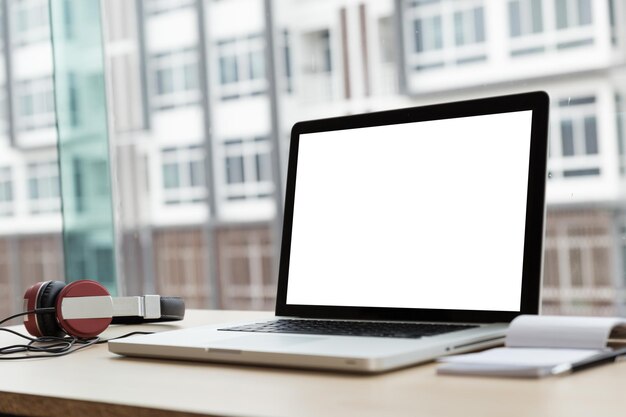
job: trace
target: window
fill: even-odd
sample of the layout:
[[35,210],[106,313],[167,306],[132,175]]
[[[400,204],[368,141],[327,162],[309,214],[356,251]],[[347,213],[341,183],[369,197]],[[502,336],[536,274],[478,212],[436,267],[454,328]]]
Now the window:
[[408,57],[409,65],[417,71],[422,71],[439,69],[448,65],[462,65],[485,61],[487,57],[485,45],[486,37],[485,19],[483,2],[478,0],[471,0],[462,2],[418,1],[410,3],[406,16],[408,28],[412,29],[411,36],[406,38],[411,39],[411,53]]
[[238,200],[254,198],[265,198],[271,196],[273,185],[271,175],[270,152],[271,147],[267,138],[262,137],[243,139],[232,139],[225,141],[223,145],[225,177],[225,195],[227,200]]
[[334,63],[332,54],[330,30],[325,29],[307,33],[302,36],[302,49],[308,51],[301,59],[301,77],[298,87],[298,92],[302,101],[313,102],[318,102],[332,99],[339,89],[333,85],[333,75]]
[[596,118],[593,104],[596,102],[594,97],[577,98],[572,104],[572,100],[562,100],[558,105],[563,108],[574,105],[574,109],[565,112],[560,121],[563,156],[587,155],[598,154],[598,148],[596,122]]
[[514,0],[508,2],[509,24],[510,37],[517,37],[540,33],[543,31],[543,19],[542,0]]
[[7,133],[8,119],[7,107],[6,90],[6,85],[0,85],[0,135]]
[[66,40],[69,40],[73,38],[76,24],[73,17],[72,6],[70,3],[73,0],[63,0],[65,4],[63,8],[64,12],[63,15],[64,35]]
[[331,49],[330,34],[329,30],[321,30],[311,33],[305,34],[303,40],[305,50],[309,52],[304,59],[303,73],[310,74],[329,73],[333,70],[333,66]]
[[154,15],[168,12],[182,8],[187,7],[194,5],[194,0],[144,0],[145,13],[150,15]]
[[557,29],[565,29],[579,26],[590,25],[592,22],[592,15],[591,0],[556,0],[556,25]]
[[[109,136],[114,147],[122,213],[123,266],[127,292],[143,288],[183,294],[194,307],[266,308],[275,292],[266,269],[280,242],[265,243],[262,234],[277,235],[272,214],[281,212],[272,195],[287,173],[284,165],[279,179],[269,167],[275,150],[285,163],[288,152],[288,128],[296,121],[542,89],[551,95],[548,204],[551,245],[546,246],[546,283],[556,291],[547,299],[559,312],[603,314],[601,310],[583,310],[601,291],[614,307],[613,315],[625,309],[624,291],[604,284],[626,282],[616,266],[626,264],[620,225],[626,223],[626,206],[619,198],[626,182],[626,91],[623,47],[625,38],[624,0],[361,0],[355,3],[336,0],[271,2],[274,8],[259,0],[101,0],[103,8],[118,7],[120,11],[101,15],[105,23],[106,77],[123,79],[106,104],[117,129]],[[30,162],[44,158],[37,130],[20,136],[19,87],[7,84],[5,99],[12,107],[18,140],[0,133],[0,144],[6,144],[5,156],[26,152]],[[50,66],[30,62],[31,52],[46,49],[42,43],[24,48],[10,44],[3,50],[13,69],[6,81],[30,79]],[[12,165],[14,211],[23,217],[30,208],[26,174],[18,159]],[[85,108],[85,93],[90,83],[76,71],[76,80],[62,83],[77,93],[65,92],[71,112]],[[83,7],[73,7],[67,25],[74,47],[86,36],[94,36],[84,24]],[[204,147],[166,139],[179,137],[211,139],[211,195],[204,182]],[[276,60],[275,74],[267,74],[265,22],[273,22]],[[89,178],[71,199],[94,205]],[[12,39],[17,42],[15,5],[33,1],[7,0]],[[67,112],[63,119],[87,130],[90,115],[79,111],[72,120]],[[203,199],[219,209],[209,214],[216,227],[209,232],[204,226],[206,208]],[[208,54],[206,90],[200,46],[204,38]],[[267,79],[274,76],[281,90],[277,97],[270,96]],[[76,167],[77,176],[89,175],[88,166]],[[50,4],[80,3],[84,0],[54,0]],[[144,212],[155,212],[155,216],[139,216],[137,223],[128,222]],[[64,29],[56,25],[62,42]],[[146,12],[137,16],[138,5]],[[593,229],[602,222],[601,232]],[[617,155],[620,140],[622,155]]]
[[73,157],[71,161],[72,169],[72,175],[73,207],[77,213],[90,212],[109,203],[108,197],[110,193],[110,188],[108,178],[101,173],[106,172],[106,162],[101,159],[93,157]]
[[622,94],[616,93],[614,97],[615,105],[616,132],[618,143],[618,150],[620,157],[620,175],[626,176],[626,105]]
[[200,99],[198,64],[197,50],[194,48],[189,48],[183,50],[160,53],[152,56],[152,69],[154,76],[154,91],[153,104],[156,109],[164,110],[180,106],[184,106],[198,103]]
[[[396,94],[398,90],[398,80],[396,67],[397,63],[396,55],[397,51],[395,43],[395,37],[393,21],[391,16],[386,16],[378,19],[378,52],[380,59],[380,63],[378,85],[378,92],[382,94]],[[375,70],[378,67],[374,66]]]
[[[518,57],[523,57],[528,55],[554,51],[568,51],[572,48],[576,48],[591,45],[595,42],[591,14],[591,0],[509,0],[508,5],[509,33],[511,40],[511,56]],[[540,36],[545,33],[550,35]]]
[[206,245],[202,230],[198,229],[193,230],[185,229],[180,230],[175,229],[158,230],[154,231],[154,259],[156,268],[154,272],[155,286],[155,292],[162,294],[176,294],[183,297],[187,306],[203,306],[209,303],[211,291],[205,270],[207,264],[206,259],[209,249]]
[[291,51],[292,49],[290,35],[288,30],[283,30],[281,39],[282,45],[282,56],[284,72],[285,84],[285,89],[287,93],[293,93],[293,75]]
[[[592,210],[584,209],[579,211],[553,211],[548,213],[548,224],[545,241],[546,251],[545,287],[543,293],[550,305],[551,313],[572,314],[572,311],[591,311],[592,304],[611,304],[611,248],[614,243],[610,233],[611,227],[611,213],[604,210]],[[575,310],[565,300],[571,300],[580,305]],[[579,302],[583,299],[592,299],[591,303],[585,305]]]
[[481,43],[485,41],[483,7],[477,7],[472,9],[454,12],[455,32],[455,41],[457,46],[460,46],[477,43]]
[[250,306],[255,309],[272,309],[276,288],[276,281],[272,272],[272,258],[274,254],[271,242],[269,229],[257,229],[247,230],[222,230],[218,232],[218,242],[220,275],[223,291],[224,307],[234,309]]
[[392,17],[386,16],[378,20],[379,44],[381,59],[383,63],[394,63],[396,60],[395,53],[396,55],[396,49],[394,37]]
[[435,16],[431,17],[427,17],[419,18],[414,21],[415,43],[415,48],[416,52],[420,53],[425,51],[442,49],[443,45],[442,24],[442,20],[441,16]]
[[222,40],[217,42],[217,53],[219,65],[219,87],[221,100],[230,100],[246,96],[264,94],[267,88],[265,76],[265,43],[261,34],[254,34],[244,38]]
[[555,141],[553,135],[551,159],[560,160],[563,164],[562,177],[568,178],[600,175],[600,162],[598,158],[600,151],[599,147],[595,96],[585,96],[583,97],[571,97],[567,99],[563,99],[558,102],[558,109],[555,109],[555,125],[557,136],[561,140]]
[[18,81],[15,86],[16,90],[16,122],[18,130],[25,131],[55,126],[56,119],[52,80],[51,76],[42,78]]
[[609,19],[611,30],[611,42],[613,46],[617,46],[618,42],[618,27],[616,24],[616,7],[615,0],[609,0],[608,6],[609,8]]
[[28,187],[28,192],[30,207],[31,214],[38,214],[58,212],[60,209],[60,201],[58,163],[54,161],[45,162],[29,163],[27,167]]
[[186,203],[196,203],[204,201],[206,197],[204,163],[204,151],[201,145],[193,145],[188,147],[168,148],[163,149],[161,153],[162,159],[163,192],[164,198],[164,203],[168,205]]
[[50,36],[49,29],[49,23],[48,0],[22,0],[20,1],[11,1],[10,6],[13,10],[14,45],[22,45],[45,41],[49,41]]
[[13,186],[12,171],[11,167],[0,167],[0,216],[9,216],[13,215],[13,198],[14,200],[13,191]]

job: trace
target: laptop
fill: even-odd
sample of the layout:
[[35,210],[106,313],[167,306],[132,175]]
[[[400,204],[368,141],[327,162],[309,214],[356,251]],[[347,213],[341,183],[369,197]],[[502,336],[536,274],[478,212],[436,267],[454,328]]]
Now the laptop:
[[542,265],[549,98],[543,91],[295,123],[291,135],[275,319],[266,321],[200,326],[108,342],[109,351],[122,355],[375,373],[404,367],[446,355],[500,345],[508,323],[519,314],[539,314]]

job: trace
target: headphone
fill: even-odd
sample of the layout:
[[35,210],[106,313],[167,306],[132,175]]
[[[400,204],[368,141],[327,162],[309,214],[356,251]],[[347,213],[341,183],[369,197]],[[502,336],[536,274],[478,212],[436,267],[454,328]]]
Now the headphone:
[[27,289],[24,295],[24,308],[29,313],[24,316],[24,325],[29,333],[36,337],[62,337],[68,335],[81,339],[93,338],[103,332],[111,324],[134,324],[183,320],[185,311],[184,299],[177,297],[162,297],[158,295],[150,295],[126,297],[112,297],[106,288],[98,282],[90,280],[80,280],[66,284],[60,281],[48,281],[36,283]]

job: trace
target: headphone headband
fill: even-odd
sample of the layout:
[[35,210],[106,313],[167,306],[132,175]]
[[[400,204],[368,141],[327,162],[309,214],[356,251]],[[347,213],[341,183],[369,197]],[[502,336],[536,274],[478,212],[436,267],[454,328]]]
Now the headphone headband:
[[116,315],[112,320],[112,324],[136,324],[161,322],[176,321],[184,319],[185,309],[185,304],[183,299],[179,297],[163,296],[143,296],[146,297],[159,297],[158,301],[159,303],[160,315],[157,317],[151,317],[145,316],[141,317],[137,315]]
[[127,297],[111,297],[106,288],[96,281],[82,280],[67,284],[57,281],[49,281],[36,284],[27,289],[24,296],[25,306],[28,311],[48,307],[55,307],[55,312],[35,313],[25,316],[24,323],[28,332],[36,336],[57,335],[61,332],[83,338],[93,337],[102,332],[111,324],[134,324],[183,320],[185,310],[184,301],[178,297],[162,297],[158,295],[151,295]]

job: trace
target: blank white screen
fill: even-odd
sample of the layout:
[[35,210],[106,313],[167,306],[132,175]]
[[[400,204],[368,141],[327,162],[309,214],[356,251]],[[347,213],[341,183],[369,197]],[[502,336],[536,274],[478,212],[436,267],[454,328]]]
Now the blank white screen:
[[520,311],[520,303],[532,111],[517,112],[306,134],[300,135],[289,270],[287,304],[478,310]]

